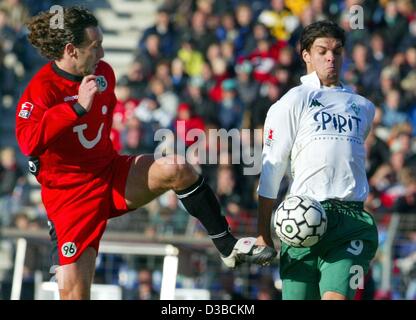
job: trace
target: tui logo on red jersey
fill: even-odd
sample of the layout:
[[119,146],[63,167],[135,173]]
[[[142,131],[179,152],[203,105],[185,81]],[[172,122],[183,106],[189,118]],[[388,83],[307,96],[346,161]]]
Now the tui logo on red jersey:
[[29,118],[34,107],[34,105],[32,103],[28,102],[24,102],[21,106],[21,108],[19,112],[18,116],[25,119],[29,119]]
[[[84,123],[73,127],[73,132],[77,133],[78,138],[82,146],[87,149],[91,149],[95,147],[100,141],[102,136],[102,131],[104,127],[104,123],[101,123],[98,131],[96,136],[93,140],[89,140],[85,137],[84,132],[84,130],[88,129],[88,124]],[[108,111],[108,107],[105,105],[103,105],[101,110],[103,115],[106,115]]]

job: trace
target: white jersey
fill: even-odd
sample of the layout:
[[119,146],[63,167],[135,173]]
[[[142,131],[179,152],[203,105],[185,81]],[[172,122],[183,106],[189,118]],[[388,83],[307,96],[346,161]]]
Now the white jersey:
[[374,105],[368,100],[344,87],[323,87],[315,71],[301,78],[302,84],[290,90],[283,97],[270,107],[266,119],[264,129],[264,142],[262,158],[262,170],[259,183],[258,194],[263,197],[273,199],[277,197],[280,184],[289,164],[293,181],[288,192],[292,195],[308,195],[320,201],[328,199],[336,199],[348,201],[364,201],[368,194],[368,185],[365,168],[365,154],[364,141],[371,127],[375,111]]

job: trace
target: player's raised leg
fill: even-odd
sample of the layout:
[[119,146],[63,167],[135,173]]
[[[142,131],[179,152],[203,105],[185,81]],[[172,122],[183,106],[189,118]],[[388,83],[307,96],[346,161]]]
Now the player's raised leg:
[[155,160],[153,155],[142,155],[136,157],[130,169],[126,184],[125,197],[128,208],[137,208],[151,201],[168,190],[174,190],[188,212],[199,220],[206,229],[209,236],[220,253],[225,264],[230,267],[234,267],[244,261],[248,261],[259,264],[267,264],[275,257],[276,251],[269,247],[259,247],[255,245],[255,238],[244,238],[237,240],[230,232],[228,224],[225,218],[221,213],[221,209],[215,194],[201,176],[196,173],[192,166],[186,163],[184,158],[177,155],[172,155]]
[[60,266],[56,270],[56,276],[58,283],[59,291],[61,300],[86,300],[90,299],[90,288],[93,280],[95,269],[96,250],[89,246],[81,255],[76,262]]

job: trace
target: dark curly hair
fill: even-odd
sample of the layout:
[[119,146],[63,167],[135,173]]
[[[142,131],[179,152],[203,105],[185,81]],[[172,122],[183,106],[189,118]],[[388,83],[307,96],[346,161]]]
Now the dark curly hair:
[[57,13],[48,11],[42,12],[30,19],[30,21],[26,24],[30,32],[28,37],[31,44],[35,47],[39,49],[41,54],[48,59],[53,60],[59,60],[63,56],[65,45],[71,42],[74,46],[78,47],[82,46],[86,40],[86,34],[85,29],[88,27],[98,27],[98,21],[91,12],[84,8],[75,6],[77,7],[63,8],[63,28],[51,28],[51,22],[56,14]]
[[345,42],[345,34],[344,30],[335,23],[331,21],[326,20],[322,21],[315,22],[307,26],[303,31],[301,35],[300,42],[301,47],[300,48],[300,55],[305,50],[309,51],[315,39],[323,37],[329,37],[334,38],[340,40],[343,47]]

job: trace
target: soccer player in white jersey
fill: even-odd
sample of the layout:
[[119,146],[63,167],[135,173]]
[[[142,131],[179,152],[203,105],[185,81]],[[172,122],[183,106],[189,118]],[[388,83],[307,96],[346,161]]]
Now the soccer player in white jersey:
[[277,196],[280,183],[287,169],[290,168],[292,183],[289,190],[289,195],[306,195],[316,199],[322,203],[328,216],[328,229],[322,240],[317,244],[309,248],[299,248],[291,247],[283,243],[280,255],[280,271],[283,282],[283,299],[353,299],[356,289],[363,287],[364,277],[375,254],[378,244],[377,228],[371,215],[363,210],[363,203],[367,196],[369,189],[366,176],[364,141],[370,129],[375,111],[374,105],[365,98],[355,93],[340,82],[340,72],[345,38],[344,31],[337,25],[329,21],[318,21],[306,27],[301,36],[301,55],[306,65],[307,75],[301,77],[301,84],[288,92],[269,109],[264,127],[264,145],[262,159],[262,169],[259,185],[258,244],[271,246],[270,220]]

